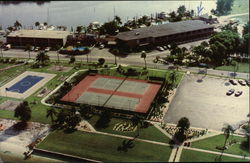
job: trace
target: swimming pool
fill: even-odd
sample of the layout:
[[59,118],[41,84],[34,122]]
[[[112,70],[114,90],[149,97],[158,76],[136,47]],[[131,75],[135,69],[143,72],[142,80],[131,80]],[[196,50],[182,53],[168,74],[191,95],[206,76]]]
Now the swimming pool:
[[16,83],[10,87],[5,90],[12,92],[23,93],[33,86],[44,78],[45,77],[36,76],[28,75],[21,80]]
[[85,47],[77,47],[79,48],[74,47],[73,50],[75,51],[76,50],[83,51],[87,48]]

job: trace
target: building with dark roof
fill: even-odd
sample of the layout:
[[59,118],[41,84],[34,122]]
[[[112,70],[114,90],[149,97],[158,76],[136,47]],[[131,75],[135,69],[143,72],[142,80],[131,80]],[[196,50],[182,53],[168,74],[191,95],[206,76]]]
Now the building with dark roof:
[[193,19],[196,20],[201,20],[209,24],[211,24],[218,23],[218,22],[217,18],[211,15],[210,17],[208,14],[204,14],[204,15],[199,16]]
[[25,46],[28,44],[33,46],[46,47],[54,47],[57,45],[61,46],[65,45],[66,42],[68,37],[70,34],[71,33],[67,31],[63,31],[45,30],[18,30],[10,33],[7,37],[7,42],[12,45],[15,46]]
[[212,26],[209,25],[202,21],[198,20],[188,20],[186,21],[182,21],[178,22],[159,25],[141,28],[126,32],[122,32],[117,35],[116,36],[116,40],[118,44],[118,45],[127,46],[130,48],[134,48],[147,45],[162,45],[171,43],[175,42],[176,43],[182,43],[191,41],[198,40],[209,37],[214,31]]

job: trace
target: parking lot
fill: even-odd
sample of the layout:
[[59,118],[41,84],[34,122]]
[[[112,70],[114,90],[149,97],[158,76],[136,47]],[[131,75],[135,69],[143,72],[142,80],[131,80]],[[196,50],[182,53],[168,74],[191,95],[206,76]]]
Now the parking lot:
[[[180,118],[185,116],[190,119],[191,126],[196,127],[212,129],[217,130],[221,130],[225,124],[229,124],[236,127],[243,122],[245,122],[248,120],[247,116],[249,113],[249,86],[242,86],[238,83],[234,86],[228,82],[228,79],[224,78],[210,77],[199,74],[200,75],[190,74],[185,76],[181,83],[171,104],[163,120],[168,123],[177,123]],[[242,95],[238,97],[235,97],[235,93],[229,96],[226,94],[229,89],[235,89],[235,91],[243,91]]]

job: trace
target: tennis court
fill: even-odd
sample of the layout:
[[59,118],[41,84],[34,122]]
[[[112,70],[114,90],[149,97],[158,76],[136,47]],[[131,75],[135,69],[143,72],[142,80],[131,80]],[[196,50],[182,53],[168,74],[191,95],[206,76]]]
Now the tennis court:
[[103,75],[97,75],[93,76],[88,76],[86,77],[74,87],[73,87],[71,91],[66,94],[61,100],[64,101],[77,103],[86,104],[105,107],[110,108],[123,110],[143,113],[147,113],[148,110],[157,93],[161,86],[160,84],[152,83],[148,83],[147,81],[118,77],[109,76]]

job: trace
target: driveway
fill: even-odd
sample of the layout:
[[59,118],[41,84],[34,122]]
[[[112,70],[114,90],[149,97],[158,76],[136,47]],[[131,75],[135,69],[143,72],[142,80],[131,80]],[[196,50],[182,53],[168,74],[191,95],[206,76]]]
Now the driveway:
[[[171,104],[168,111],[164,117],[164,121],[168,123],[177,123],[180,118],[185,116],[190,119],[191,126],[195,127],[206,128],[216,130],[221,130],[224,124],[230,124],[237,128],[240,123],[248,121],[247,115],[249,112],[249,87],[240,85],[234,86],[229,83],[227,79],[224,78],[210,77],[199,74],[190,74],[185,76],[181,83]],[[243,95],[236,97],[233,95],[227,97],[226,93],[230,88],[243,91]],[[202,79],[202,82],[198,82],[199,79]]]

